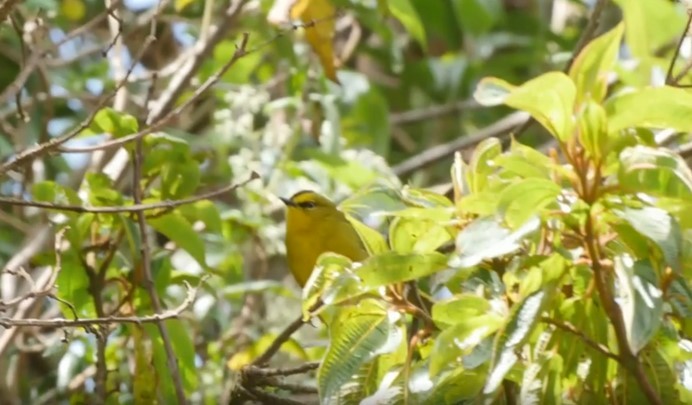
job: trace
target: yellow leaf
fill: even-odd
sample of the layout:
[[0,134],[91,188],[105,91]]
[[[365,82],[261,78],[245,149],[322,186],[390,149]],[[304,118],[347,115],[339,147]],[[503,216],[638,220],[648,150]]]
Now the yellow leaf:
[[86,7],[83,1],[79,0],[63,0],[60,7],[62,13],[67,19],[75,22],[79,21],[83,19],[86,13]]
[[336,83],[339,83],[336,74],[336,68],[334,62],[333,48],[332,41],[335,29],[335,9],[329,0],[297,0],[294,4],[290,11],[291,18],[301,20],[305,25],[305,33],[306,39],[309,44],[318,57],[327,77]]

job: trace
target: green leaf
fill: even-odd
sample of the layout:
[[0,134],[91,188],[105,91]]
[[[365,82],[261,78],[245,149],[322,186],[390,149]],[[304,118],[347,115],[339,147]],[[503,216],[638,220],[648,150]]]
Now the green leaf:
[[222,219],[218,208],[211,200],[200,200],[191,204],[187,204],[177,207],[178,211],[190,222],[202,221],[204,224],[207,231],[212,232],[221,232]]
[[689,118],[692,114],[692,93],[683,89],[666,86],[664,87],[651,87],[640,89],[634,92],[624,94],[611,98],[606,102],[605,106],[608,117],[608,133],[614,133],[631,127],[656,128],[671,128],[683,132],[692,132],[692,122]]
[[356,275],[361,278],[368,287],[377,287],[399,282],[403,282],[417,279],[425,277],[447,268],[447,260],[446,256],[436,252],[425,254],[401,254],[389,252],[368,258],[356,272]]
[[327,403],[356,372],[363,364],[379,354],[387,353],[396,349],[403,338],[401,331],[395,324],[397,313],[389,313],[381,303],[372,299],[366,299],[359,302],[356,306],[344,308],[330,325],[330,341],[328,349],[318,370],[317,378],[319,394],[321,403]]
[[561,187],[550,180],[538,178],[529,178],[511,184],[503,190],[499,197],[499,202],[498,207],[500,211],[504,216],[506,222],[512,229],[516,229],[541,210],[555,201],[557,197],[561,192]]
[[416,10],[413,6],[410,0],[389,0],[389,9],[392,15],[402,23],[402,24],[411,35],[421,46],[424,50],[427,49],[427,41],[424,26]]
[[517,351],[530,335],[539,319],[540,314],[546,294],[545,290],[540,290],[525,298],[526,299],[514,306],[508,322],[501,332],[497,336],[495,345],[491,370],[486,381],[486,384],[483,390],[483,394],[490,394],[496,391],[502,382],[505,376],[512,368],[518,359]]
[[519,249],[522,241],[525,237],[538,229],[541,222],[536,218],[527,222],[520,228],[513,232],[499,224],[494,218],[481,218],[474,221],[458,234],[456,244],[458,255],[450,259],[449,266],[457,268],[466,268],[474,266],[484,260],[503,256]]
[[575,60],[569,71],[569,75],[574,81],[577,91],[577,103],[579,104],[590,100],[597,103],[604,99],[607,91],[607,76],[614,67],[616,62],[620,43],[624,32],[624,24],[620,23],[613,29],[590,42],[580,53]]
[[136,118],[128,114],[117,111],[109,107],[107,107],[98,111],[93,120],[90,127],[91,130],[96,133],[108,133],[117,138],[132,134],[138,132],[138,124]]
[[635,262],[628,256],[616,256],[614,262],[615,273],[617,277],[619,288],[617,290],[619,294],[617,300],[622,312],[629,345],[632,351],[636,354],[646,345],[659,329],[663,315],[663,294],[659,287],[659,282],[655,271],[648,260],[642,260]]
[[600,104],[587,100],[584,103],[577,120],[579,139],[583,147],[590,156],[597,161],[602,161],[607,155],[611,148],[609,134],[607,130],[607,123],[606,112]]
[[677,221],[664,210],[654,207],[645,207],[641,209],[637,209],[625,207],[614,211],[615,214],[629,223],[636,231],[645,236],[655,243],[661,250],[665,259],[667,264],[677,271],[681,271],[680,258],[682,246],[682,234]]
[[347,220],[351,223],[360,237],[370,255],[373,255],[389,251],[387,243],[382,235],[377,231],[371,228],[349,215],[346,215]]
[[481,315],[489,311],[491,307],[487,299],[477,295],[465,293],[443,301],[436,302],[432,308],[432,317],[437,326],[441,328],[453,325],[465,319]]
[[516,86],[512,85],[504,80],[492,77],[486,77],[481,80],[474,91],[473,97],[481,105],[490,107],[503,104],[507,98],[516,88]]
[[486,33],[497,21],[501,17],[502,11],[502,3],[497,0],[456,0],[452,2],[459,25],[464,30],[471,34],[478,35]]
[[173,212],[154,218],[148,218],[147,223],[153,228],[170,239],[189,254],[204,268],[206,268],[205,251],[204,243],[192,226],[179,212]]
[[401,192],[401,199],[406,203],[414,207],[431,208],[452,207],[453,203],[445,196],[435,192],[423,189],[407,187],[405,187]]
[[86,173],[86,182],[88,186],[88,194],[90,203],[95,206],[113,206],[122,205],[123,201],[123,197],[115,188],[111,179],[106,175],[102,173]]
[[55,182],[51,181],[44,181],[32,184],[31,190],[32,196],[34,201],[51,202],[55,201],[59,186]]
[[576,95],[576,89],[573,81],[562,72],[549,72],[527,82],[518,87],[506,98],[505,102],[508,106],[526,111],[560,141],[567,141],[572,136],[573,122],[572,113],[573,113]]
[[429,253],[434,251],[452,238],[446,228],[438,222],[429,220],[411,218],[397,217],[392,222],[389,233],[391,247],[393,251],[404,254],[413,253]]
[[467,173],[467,180],[471,193],[475,194],[486,190],[488,183],[488,177],[498,169],[493,163],[493,159],[501,155],[502,151],[502,146],[500,142],[497,138],[488,138],[477,145],[475,149],[469,165],[470,170]]
[[625,26],[625,35],[627,44],[636,58],[641,59],[650,58],[655,51],[679,36],[684,27],[685,19],[682,13],[677,10],[674,4],[665,0],[648,0],[644,1],[614,0],[623,10]]
[[197,368],[195,365],[195,350],[189,327],[184,324],[181,320],[175,319],[165,320],[165,327],[167,328],[175,358],[179,368],[185,389],[189,392],[195,391],[199,383]]
[[617,178],[624,189],[635,193],[647,193],[657,196],[664,196],[688,200],[692,195],[692,172],[683,159],[678,155],[666,149],[660,148],[655,148],[640,145],[633,147],[629,147],[623,150],[620,155],[620,166]]
[[470,354],[475,347],[480,344],[482,340],[494,333],[503,325],[504,319],[499,315],[491,313],[487,313],[476,317],[461,319],[452,326],[443,330],[435,340],[433,349],[430,360],[430,376],[434,378],[442,371],[451,367],[461,367],[461,357]]
[[189,158],[182,161],[178,160],[177,162],[171,161],[161,168],[161,195],[163,199],[180,199],[191,195],[198,187],[201,175],[199,164],[195,161]]

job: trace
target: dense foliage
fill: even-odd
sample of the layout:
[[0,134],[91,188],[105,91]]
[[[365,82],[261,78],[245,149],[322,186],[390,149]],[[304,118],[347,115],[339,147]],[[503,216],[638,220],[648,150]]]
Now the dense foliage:
[[[687,12],[683,6],[666,0],[629,1],[403,0],[178,0],[174,1],[0,0],[0,397],[14,403],[363,403],[367,404],[546,403],[692,403],[692,169],[692,100]],[[329,196],[351,217],[372,256],[360,264],[334,254],[323,255],[302,292],[286,272],[282,207],[279,199],[307,187]]]

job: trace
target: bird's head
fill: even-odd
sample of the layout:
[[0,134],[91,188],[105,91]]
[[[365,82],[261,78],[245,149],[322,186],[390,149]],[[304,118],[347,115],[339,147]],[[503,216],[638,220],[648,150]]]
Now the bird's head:
[[315,192],[307,190],[304,190],[294,194],[290,199],[282,198],[281,199],[287,207],[287,213],[286,217],[288,230],[304,231],[315,228],[329,220],[329,218],[340,214],[335,204],[327,198]]

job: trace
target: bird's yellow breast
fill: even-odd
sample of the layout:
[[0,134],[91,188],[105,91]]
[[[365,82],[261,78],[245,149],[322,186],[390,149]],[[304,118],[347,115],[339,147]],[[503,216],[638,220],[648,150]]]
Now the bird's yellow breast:
[[363,261],[368,255],[362,243],[359,236],[351,224],[340,211],[336,211],[332,214],[309,223],[307,227],[300,224],[293,224],[291,220],[296,218],[287,217],[287,234],[286,239],[287,257],[290,270],[300,286],[304,286],[309,278],[320,255],[326,252],[331,252],[345,256],[354,261]]

